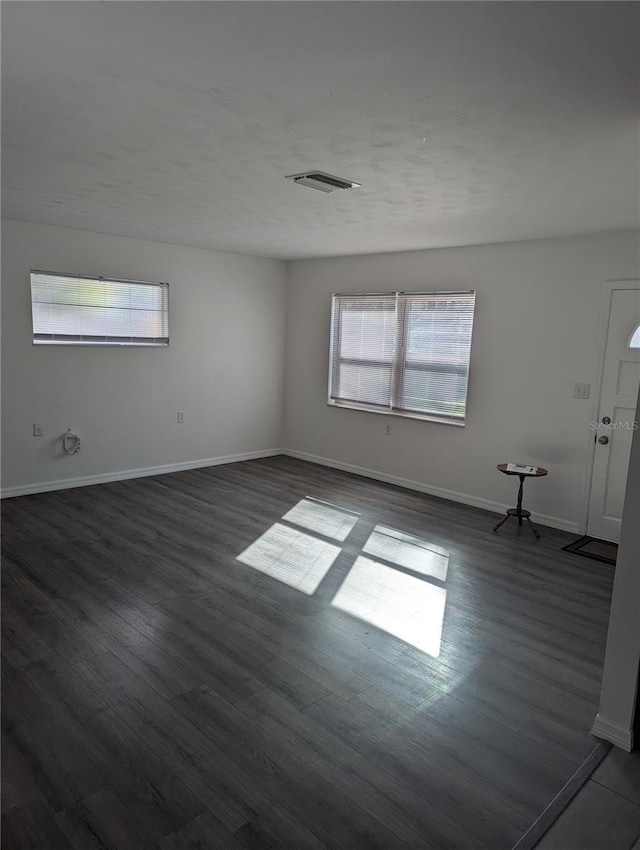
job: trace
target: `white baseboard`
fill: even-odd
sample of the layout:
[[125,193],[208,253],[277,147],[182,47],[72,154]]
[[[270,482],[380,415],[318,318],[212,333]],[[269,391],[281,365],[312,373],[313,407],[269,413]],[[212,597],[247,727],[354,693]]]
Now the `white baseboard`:
[[597,713],[591,732],[594,736],[607,741],[615,745],[628,752],[631,752],[633,748],[633,729],[622,727],[605,719]]
[[[503,513],[509,506],[490,500],[441,488],[415,480],[404,478],[379,471],[292,449],[270,449],[135,469],[123,470],[107,473],[21,485],[5,488],[0,491],[0,499],[73,488],[163,474],[285,454],[292,457],[392,484],[452,501],[488,510],[497,513]],[[536,513],[536,521],[543,525],[578,534],[577,524],[564,519]]]
[[[497,513],[504,513],[508,507],[514,507],[468,494],[456,492],[414,480],[400,477],[372,469],[292,449],[285,448],[282,453],[289,456],[392,484],[452,501],[476,507]],[[562,518],[536,513],[535,518],[536,523],[572,533],[578,533],[578,524]]]
[[87,486],[98,484],[164,474],[267,457],[282,454],[282,449],[263,450],[216,457],[150,467],[117,471],[113,472],[16,486],[4,488],[0,491],[0,499]]

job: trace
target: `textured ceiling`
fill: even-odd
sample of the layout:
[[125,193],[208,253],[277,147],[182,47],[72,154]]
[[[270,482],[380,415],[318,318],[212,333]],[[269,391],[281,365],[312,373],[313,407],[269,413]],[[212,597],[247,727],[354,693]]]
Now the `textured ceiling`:
[[[442,2],[73,2],[3,2],[2,7],[3,214],[8,217],[121,235],[284,258],[402,250],[566,235],[638,227],[639,4],[614,2]],[[315,168],[362,183],[362,189],[326,194],[285,181],[284,175]]]

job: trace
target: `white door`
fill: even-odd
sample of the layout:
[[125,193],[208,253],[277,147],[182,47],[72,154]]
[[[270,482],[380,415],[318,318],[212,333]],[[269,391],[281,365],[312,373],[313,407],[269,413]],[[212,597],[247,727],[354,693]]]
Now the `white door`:
[[602,381],[598,421],[593,423],[595,451],[587,531],[590,536],[617,542],[619,538],[630,450],[633,432],[639,425],[634,421],[640,378],[640,281],[624,281],[612,288]]

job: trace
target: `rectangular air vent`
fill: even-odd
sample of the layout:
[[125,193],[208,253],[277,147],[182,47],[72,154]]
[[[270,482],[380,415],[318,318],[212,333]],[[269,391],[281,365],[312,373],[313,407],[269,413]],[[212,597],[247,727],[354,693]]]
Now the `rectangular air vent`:
[[326,173],[318,171],[313,171],[300,174],[289,175],[285,177],[296,183],[307,186],[325,192],[331,192],[340,189],[350,189],[360,187],[361,184],[351,181],[342,179]]

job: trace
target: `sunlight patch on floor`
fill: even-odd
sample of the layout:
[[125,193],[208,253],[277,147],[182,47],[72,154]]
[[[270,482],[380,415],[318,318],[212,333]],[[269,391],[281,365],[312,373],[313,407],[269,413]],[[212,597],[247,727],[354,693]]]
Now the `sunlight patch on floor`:
[[254,568],[306,594],[313,594],[341,551],[340,547],[325,541],[320,540],[304,532],[276,523],[238,556],[237,560]]
[[441,581],[446,581],[449,561],[449,555],[447,551],[418,537],[381,525],[377,525],[364,546],[362,552],[411,570],[420,574],[430,576]]
[[439,657],[447,590],[367,558],[358,557],[333,600],[331,605],[408,643],[433,657]]
[[283,516],[284,520],[341,542],[345,541],[359,518],[359,514],[310,497],[305,497]]

